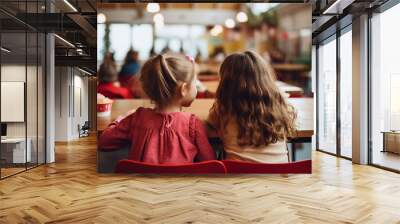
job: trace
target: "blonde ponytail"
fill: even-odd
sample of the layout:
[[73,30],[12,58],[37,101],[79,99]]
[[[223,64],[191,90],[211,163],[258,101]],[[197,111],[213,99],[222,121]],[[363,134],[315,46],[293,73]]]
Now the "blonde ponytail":
[[184,57],[179,55],[157,55],[146,62],[143,66],[140,79],[142,84],[143,89],[148,96],[160,106],[168,104],[175,94],[175,91],[180,81],[181,82],[188,82],[192,80],[194,76],[193,73],[194,65],[188,60]]

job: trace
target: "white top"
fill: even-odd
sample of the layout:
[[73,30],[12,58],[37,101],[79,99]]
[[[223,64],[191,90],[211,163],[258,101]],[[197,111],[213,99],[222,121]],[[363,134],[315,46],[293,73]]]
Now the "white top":
[[[237,160],[254,162],[263,163],[285,163],[289,162],[289,157],[286,142],[284,141],[279,142],[265,146],[261,146],[257,147],[253,146],[240,146],[238,143],[238,127],[234,119],[229,119],[229,120],[226,126],[223,130],[218,130],[218,134],[219,134],[223,142],[224,150],[226,154],[225,159],[230,160]],[[216,118],[210,115],[207,120],[212,125],[216,128]]]

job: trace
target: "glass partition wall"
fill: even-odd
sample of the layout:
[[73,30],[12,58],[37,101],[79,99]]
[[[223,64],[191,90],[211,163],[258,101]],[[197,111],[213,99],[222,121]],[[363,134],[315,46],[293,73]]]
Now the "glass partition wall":
[[340,99],[340,109],[339,107],[340,115],[340,155],[348,158],[352,158],[352,38],[351,25],[342,31],[340,38],[339,60],[340,74],[340,85],[339,89]]
[[319,43],[317,47],[317,114],[317,150],[349,159],[352,157],[352,99],[352,43],[351,24],[332,36]]
[[398,55],[400,51],[400,34],[396,28],[400,19],[400,3],[382,12],[374,14],[371,19],[371,29],[370,33],[371,37],[370,56],[371,54],[370,101],[370,148],[370,163],[374,165],[393,170],[400,171],[400,71],[400,65]]
[[[1,136],[0,153],[0,179],[4,178],[37,166],[45,162],[45,67],[45,35],[17,19],[18,14],[6,13],[8,12],[0,9],[0,48],[1,46],[0,67],[1,94],[0,103]],[[34,10],[39,10],[39,5],[27,5],[26,1],[18,2],[18,7],[25,12],[37,12]]]
[[337,135],[336,114],[336,95],[337,89],[336,84],[337,80],[336,67],[336,36],[333,36],[320,44],[317,51],[318,75],[318,93],[317,97],[318,111],[318,134],[317,132],[318,149],[335,155],[337,147],[337,140],[336,133]]

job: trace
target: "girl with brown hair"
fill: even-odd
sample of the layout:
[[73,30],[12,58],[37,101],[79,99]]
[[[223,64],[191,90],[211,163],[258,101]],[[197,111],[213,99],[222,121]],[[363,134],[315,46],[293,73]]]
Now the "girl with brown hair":
[[118,75],[114,58],[112,53],[108,52],[105,56],[103,62],[100,66],[98,72],[98,78],[99,82],[97,88],[97,92],[109,98],[114,99],[127,99],[133,97],[129,89],[120,86],[120,84],[118,81]]
[[141,98],[142,96],[142,91],[139,79],[140,64],[139,61],[139,54],[136,50],[130,49],[127,53],[125,59],[125,60],[118,75],[118,79],[122,87],[129,89],[134,97],[135,98]]
[[194,61],[189,58],[179,55],[158,55],[148,60],[143,66],[141,72],[140,80],[144,91],[151,100],[155,102],[155,108],[153,109],[140,107],[133,113],[112,123],[102,134],[99,142],[100,148],[105,149],[118,148],[131,143],[129,158],[136,161],[148,162],[158,164],[189,163],[200,161],[215,159],[215,154],[208,141],[205,128],[200,120],[194,115],[189,113],[181,112],[181,108],[190,106],[196,95],[194,65]]
[[223,142],[226,155],[225,159],[238,160],[267,163],[273,163],[288,162],[288,153],[285,140],[295,132],[295,124],[296,114],[293,107],[289,105],[275,83],[276,79],[272,68],[256,53],[252,51],[247,51],[243,53],[236,53],[229,56],[224,60],[220,68],[220,76],[221,80],[216,93],[216,100],[209,114],[208,123],[217,130]]

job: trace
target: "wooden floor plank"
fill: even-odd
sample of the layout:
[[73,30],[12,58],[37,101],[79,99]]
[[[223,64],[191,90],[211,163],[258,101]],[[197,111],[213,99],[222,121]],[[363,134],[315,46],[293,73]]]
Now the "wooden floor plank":
[[56,143],[56,163],[40,167],[0,181],[0,223],[181,223],[400,223],[400,175],[369,166],[354,165],[349,161],[318,152],[313,152],[313,175],[236,175],[226,176],[216,175],[194,176],[189,175],[179,176],[98,174],[95,167],[96,155],[96,141],[95,136],[67,143]]

